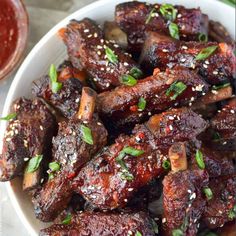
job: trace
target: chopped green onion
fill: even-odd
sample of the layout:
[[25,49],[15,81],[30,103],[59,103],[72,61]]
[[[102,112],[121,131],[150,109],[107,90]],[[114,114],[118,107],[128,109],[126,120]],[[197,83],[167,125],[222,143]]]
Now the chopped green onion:
[[196,56],[195,60],[204,60],[210,56],[210,55],[214,53],[214,51],[219,47],[217,46],[209,46],[209,47],[202,49],[198,55]]
[[142,234],[138,231],[136,231],[135,236],[142,236]]
[[182,230],[180,229],[175,229],[173,230],[172,231],[172,236],[183,236],[184,234]]
[[121,175],[121,179],[131,181],[135,178],[134,177],[132,173],[129,173],[129,171],[123,171]]
[[211,200],[213,198],[213,194],[211,189],[208,187],[204,188],[203,190],[207,198],[207,200]]
[[106,45],[105,52],[107,57],[109,61],[110,62],[114,64],[117,64],[118,62],[118,56],[112,51],[114,50],[112,50],[108,47]]
[[136,149],[132,147],[128,146],[122,149],[124,150],[120,151],[123,152],[123,153],[131,155],[136,157],[141,155],[145,152],[142,150]]
[[152,219],[151,220],[151,225],[153,230],[157,235],[159,232],[159,231],[157,223]]
[[68,213],[64,220],[63,219],[62,224],[67,225],[71,223],[72,216],[71,213]]
[[137,67],[133,67],[130,71],[130,73],[129,74],[136,79],[138,79],[142,77],[143,76],[143,72],[138,68]]
[[133,76],[129,75],[123,75],[121,78],[121,82],[126,85],[131,86],[133,86],[137,84],[137,81]]
[[54,174],[53,173],[49,173],[49,177],[48,175],[49,180],[50,180],[54,178]]
[[219,141],[221,138],[220,134],[218,132],[214,132],[212,137],[213,141]]
[[202,152],[199,150],[197,150],[196,153],[195,157],[199,168],[201,169],[205,169],[205,165]]
[[139,100],[138,104],[138,108],[141,112],[142,111],[145,109],[146,105],[146,101],[142,96]]
[[208,40],[208,36],[206,34],[200,33],[198,36],[198,40],[201,42],[207,42]]
[[171,168],[169,167],[171,166],[169,161],[167,160],[166,160],[162,163],[162,167],[167,170]]
[[174,38],[178,40],[179,40],[180,36],[179,38],[179,30],[178,25],[172,22],[171,22],[168,27],[169,28],[169,32],[172,38]]
[[0,119],[1,120],[10,121],[11,120],[15,118],[16,118],[17,114],[15,113],[11,113],[6,116],[1,118]]
[[57,79],[57,73],[56,68],[54,64],[53,64],[50,66],[49,75],[51,83],[51,88],[53,93],[56,93],[61,90],[62,86],[62,83],[58,82]]
[[230,83],[224,83],[226,84],[218,85],[213,85],[212,88],[213,90],[217,90],[230,86]]
[[172,100],[174,100],[181,94],[185,91],[187,87],[183,82],[179,82],[175,81],[175,82],[171,84],[171,86],[167,89],[166,94],[168,96],[173,95],[169,98]]
[[41,162],[43,158],[43,155],[36,155],[35,157],[31,158],[28,164],[27,169],[27,173],[31,173],[36,171],[38,169]]
[[84,141],[89,144],[92,145],[93,145],[94,141],[93,143],[93,139],[91,129],[84,125],[81,125],[81,131],[83,136],[82,137],[83,141]]
[[234,206],[230,211],[228,216],[231,220],[232,219],[236,218],[236,205],[234,205]]
[[176,19],[177,13],[177,8],[176,10],[172,4],[162,4],[160,8],[160,13],[161,11],[162,16],[168,20],[173,21]]
[[156,9],[154,7],[149,14],[145,22],[145,24],[148,24],[151,20],[153,17],[153,13],[154,13]]
[[57,162],[51,162],[50,164],[49,162],[49,167],[52,172],[55,172],[60,170],[60,164]]

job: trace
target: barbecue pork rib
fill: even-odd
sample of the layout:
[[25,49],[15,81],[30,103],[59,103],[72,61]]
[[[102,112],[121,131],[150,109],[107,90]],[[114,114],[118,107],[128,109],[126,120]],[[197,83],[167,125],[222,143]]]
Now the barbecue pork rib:
[[[186,105],[190,106],[199,97],[205,94],[208,90],[208,85],[201,77],[187,69],[183,68],[178,68],[170,70],[168,69],[164,72],[160,72],[157,68],[154,72],[154,75],[138,81],[137,85],[131,86],[120,86],[113,90],[104,92],[99,94],[97,108],[100,116],[104,123],[108,124],[112,129],[122,127],[126,124],[135,124],[147,120],[148,116],[167,110],[168,108]],[[145,99],[146,104],[145,108],[140,110],[138,106],[140,99]],[[183,86],[183,90],[180,92],[176,91],[178,86]]]
[[60,112],[64,117],[68,118],[72,117],[78,111],[80,101],[83,84],[83,76],[84,78],[83,72],[76,69],[72,66],[70,62],[66,61],[59,67],[58,74],[58,81],[62,83],[62,88],[57,93],[53,93],[51,87],[50,79],[48,75],[34,81],[32,85],[32,94],[37,97],[41,97]]
[[52,137],[56,134],[57,128],[56,120],[54,116],[43,102],[39,99],[29,100],[25,98],[20,98],[13,103],[12,112],[17,116],[10,120],[5,133],[3,144],[3,148],[2,153],[0,156],[0,181],[9,181],[17,176],[22,175],[28,160],[38,155],[43,155],[43,162],[46,163],[51,157],[51,147]]
[[[53,140],[53,162],[60,164],[60,170],[53,174],[53,178],[48,180],[48,182],[38,191],[34,195],[33,200],[36,217],[43,221],[50,221],[56,218],[59,213],[64,209],[65,209],[72,196],[73,192],[71,185],[73,179],[78,173],[83,165],[90,160],[93,155],[99,151],[107,142],[107,132],[103,125],[99,121],[97,117],[93,112],[95,104],[95,92],[85,86],[83,89],[80,106],[80,110],[77,116],[73,117],[68,121],[59,122],[59,128],[58,135]],[[91,132],[93,142],[91,143],[86,142],[85,135]]]
[[127,136],[121,135],[112,146],[106,147],[91,161],[84,166],[78,175],[74,180],[73,187],[75,191],[79,193],[92,204],[101,209],[112,209],[125,206],[134,194],[143,186],[147,184],[153,179],[162,175],[165,171],[162,165],[167,158],[168,149],[174,142],[181,141],[186,141],[192,139],[202,132],[207,127],[207,123],[199,115],[188,109],[185,108],[181,109],[174,109],[164,113],[151,117],[149,121],[143,125],[137,125],[133,132],[133,136]]
[[216,228],[221,227],[227,222],[235,220],[236,210],[236,174],[235,172],[233,173],[229,173],[229,175],[210,179],[209,184],[210,189],[212,190],[213,196],[208,202],[207,200],[206,208],[203,215],[203,220],[207,227],[212,228]]
[[[169,39],[160,40],[160,36],[159,38],[156,33],[150,32],[146,39],[140,59],[140,62],[143,67],[150,71],[157,67],[163,71],[167,68],[173,68],[176,66],[180,66],[196,70],[199,74],[205,78],[207,82],[213,85],[228,82],[235,78],[236,72],[236,60],[232,47],[224,43],[208,42],[209,43],[201,42],[194,42],[172,41]],[[210,56],[203,60],[196,60],[197,55],[200,54],[203,49],[206,49],[213,46],[217,47],[216,49]],[[155,37],[158,37],[156,40]]]
[[[148,31],[160,32],[169,35],[169,21],[164,17],[169,15],[162,16],[161,10],[166,6],[171,4],[151,4],[140,2],[135,1],[131,2],[122,3],[116,6],[115,16],[115,20],[122,30],[127,34],[129,46],[129,50],[133,52],[140,52],[145,39],[145,33]],[[179,29],[179,33],[181,40],[187,41],[192,40],[198,40],[199,34],[208,34],[208,17],[199,10],[201,9],[187,9],[182,6],[171,6],[177,11],[176,18],[173,22],[177,25]]]
[[57,224],[53,225],[46,229],[41,230],[39,236],[63,236],[68,235],[85,236],[83,235],[92,236],[96,235],[103,236],[114,236],[133,235],[137,235],[154,236],[155,234],[153,227],[153,221],[145,212],[129,213],[111,213],[89,212],[85,212],[77,215],[72,215],[71,222],[69,225]]
[[110,89],[120,85],[121,83],[121,77],[132,72],[132,69],[139,67],[137,63],[131,58],[129,54],[125,53],[118,45],[113,42],[104,40],[103,32],[99,26],[93,21],[87,18],[86,18],[81,21],[72,20],[67,26],[66,28],[62,29],[59,33],[64,42],[67,47],[69,57],[74,67],[80,69],[84,69],[90,77],[92,85],[99,91],[109,90]]
[[198,169],[194,170],[187,170],[175,172],[171,172],[165,177],[163,182],[164,188],[163,187],[164,203],[164,213],[162,221],[163,223],[163,228],[165,235],[170,236],[174,235],[175,231],[179,231],[183,233],[180,235],[192,236],[197,234],[198,228],[198,224],[202,214],[204,211],[206,203],[203,194],[202,195],[203,188],[208,186],[208,175],[206,171]]

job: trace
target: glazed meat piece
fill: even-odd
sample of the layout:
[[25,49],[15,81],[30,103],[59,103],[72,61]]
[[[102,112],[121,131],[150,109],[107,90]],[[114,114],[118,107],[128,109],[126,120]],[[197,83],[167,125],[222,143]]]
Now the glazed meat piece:
[[[217,177],[225,175],[233,174],[234,172],[234,167],[232,161],[233,160],[230,160],[219,152],[220,151],[215,151],[214,149],[210,148],[205,146],[203,146],[199,149],[201,152],[202,153],[205,165],[205,167],[209,175],[209,177],[214,178],[212,177]],[[196,149],[194,149],[193,151],[192,149],[190,163],[191,167],[196,169],[198,165],[197,164],[195,156],[196,152]]]
[[[150,36],[147,36],[140,60],[141,64],[149,71],[157,67],[162,70],[164,70],[167,68],[173,68],[178,65],[191,69],[195,69],[198,73],[206,79],[208,83],[213,84],[213,85],[228,82],[235,77],[236,69],[236,59],[232,49],[230,46],[224,43],[208,42],[209,43],[199,42],[190,42],[176,41],[164,40],[157,43],[150,44],[149,42],[153,36],[151,33]],[[204,59],[203,54],[206,55],[202,50],[207,51],[209,56]],[[214,49],[211,47],[216,47],[215,51],[211,51]]]
[[[138,83],[132,87],[128,86],[120,86],[113,90],[104,92],[98,95],[98,110],[101,117],[104,121],[104,123],[108,124],[112,129],[121,127],[127,124],[134,124],[145,120],[152,114],[159,113],[172,107],[187,105],[191,106],[192,102],[200,96],[208,91],[208,85],[201,77],[187,69],[181,68],[166,70],[166,72],[160,72],[157,68],[154,72],[153,76],[148,77],[145,79],[138,81]],[[145,106],[142,110],[139,105],[142,100],[145,102]]]
[[58,110],[63,115],[68,118],[72,117],[77,111],[79,107],[80,98],[84,80],[84,74],[78,70],[73,67],[70,62],[64,62],[60,67],[58,71],[58,79],[62,84],[62,88],[57,93],[53,93],[51,88],[50,77],[48,76],[44,76],[39,79],[34,81],[32,85],[32,95],[43,98],[47,102]]
[[222,109],[211,121],[211,125],[214,130],[219,133],[220,137],[221,138],[225,141],[233,139],[236,139],[236,98],[234,98],[230,100]]
[[215,41],[221,43],[219,42],[224,42],[233,46],[235,43],[234,39],[232,38],[227,30],[220,22],[215,22],[217,21],[210,20],[209,23],[209,37],[211,41]]
[[0,181],[6,181],[11,180],[17,176],[22,175],[25,167],[28,160],[38,155],[43,155],[44,161],[49,160],[51,156],[50,152],[52,137],[56,134],[57,126],[55,118],[51,113],[44,103],[38,99],[30,100],[23,98],[21,98],[14,102],[12,110],[16,117],[10,120],[4,136],[3,147],[2,153],[0,156]]
[[194,138],[206,128],[207,124],[200,116],[188,109],[173,110],[154,116],[144,125],[137,125],[133,132],[133,136],[126,136],[122,135],[116,139],[116,142],[112,145],[103,149],[94,159],[83,167],[73,183],[74,189],[95,206],[101,209],[112,209],[125,206],[126,204],[139,189],[150,182],[154,178],[162,175],[165,170],[162,165],[167,158],[168,149],[170,145],[177,141],[186,141]]
[[235,219],[236,211],[236,178],[235,173],[232,175],[228,176],[224,176],[217,178],[210,179],[209,186],[213,194],[213,196],[211,200],[207,201],[207,203],[203,218],[204,223],[210,228],[215,228],[222,227],[225,223],[229,221],[233,221]]
[[181,40],[187,41],[192,40],[198,40],[199,34],[208,34],[208,17],[201,12],[200,9],[187,9],[182,6],[173,6],[169,4],[151,4],[140,2],[134,1],[136,2],[128,2],[117,5],[115,13],[115,19],[117,23],[123,31],[127,33],[129,46],[131,51],[135,52],[140,51],[144,42],[145,38],[145,32],[148,31],[161,32],[169,35],[169,18],[172,14],[172,21],[177,25],[179,29],[179,33]]
[[85,236],[83,235],[92,236],[98,235],[101,236],[116,236],[137,235],[154,236],[155,234],[153,227],[153,221],[145,212],[129,213],[109,213],[91,212],[85,212],[80,214],[72,216],[70,225],[56,224],[46,229],[41,230],[39,236],[61,236],[68,235]]
[[128,54],[122,51],[122,49],[116,44],[110,41],[106,41],[103,36],[103,32],[97,24],[93,21],[87,18],[86,18],[81,21],[72,20],[65,29],[62,29],[59,33],[67,47],[69,57],[74,67],[81,69],[85,69],[89,76],[90,76],[91,82],[98,91],[108,90],[117,86],[121,85],[121,76],[131,73],[133,68],[138,68],[138,66]]
[[60,167],[55,172],[49,174],[54,178],[49,178],[49,181],[39,191],[34,194],[33,200],[36,216],[38,218],[43,221],[51,221],[64,209],[65,209],[72,196],[73,192],[71,185],[73,179],[77,174],[83,165],[90,160],[93,155],[99,151],[106,143],[107,139],[107,132],[104,127],[93,113],[95,105],[95,99],[96,95],[94,91],[86,87],[83,88],[79,114],[68,121],[59,122],[59,131],[57,136],[53,140],[53,162]]
[[204,211],[205,205],[205,200],[202,194],[202,189],[208,185],[208,176],[207,172],[199,169],[195,170],[187,170],[175,172],[170,172],[164,179],[163,183],[164,187],[163,191],[164,199],[164,215],[162,220],[163,224],[163,228],[165,232],[165,235],[174,235],[174,231],[180,231],[183,233],[180,235],[196,235],[198,228],[198,222],[201,216]]

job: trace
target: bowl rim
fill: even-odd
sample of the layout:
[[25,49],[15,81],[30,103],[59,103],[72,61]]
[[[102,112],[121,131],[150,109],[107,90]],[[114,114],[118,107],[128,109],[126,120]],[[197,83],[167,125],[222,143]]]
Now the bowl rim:
[[13,5],[14,11],[15,13],[17,10],[17,15],[18,19],[17,22],[18,34],[16,47],[14,51],[10,57],[7,63],[0,72],[0,81],[4,80],[9,78],[10,74],[14,72],[20,63],[23,59],[23,56],[26,50],[29,34],[29,18],[28,13],[24,4],[22,0],[17,1],[13,0],[11,0],[11,4]]
[[[7,114],[11,106],[12,99],[15,89],[21,78],[24,71],[27,67],[31,60],[34,55],[38,53],[38,52],[49,39],[56,34],[58,30],[64,26],[72,19],[77,17],[85,12],[96,9],[98,7],[104,6],[111,1],[109,0],[96,0],[96,1],[85,6],[81,8],[70,14],[59,22],[46,33],[32,49],[24,60],[17,72],[13,80],[6,97],[2,114]],[[11,181],[5,183],[8,194],[12,204],[15,209],[18,216],[23,224],[30,235],[37,236],[38,234],[29,222],[24,212],[21,207],[17,198],[11,185]],[[230,6],[224,3],[217,0],[207,0],[209,4],[214,4],[219,6],[217,7],[222,7],[230,11],[235,10]],[[0,123],[0,130],[5,130],[6,124],[5,126]],[[117,0],[117,2],[125,2],[131,0]],[[179,4],[182,5],[181,0],[179,0]],[[194,2],[196,0],[190,0]],[[147,2],[150,0],[146,0]],[[168,2],[168,0],[165,1]],[[1,140],[3,136],[0,139]],[[201,0],[204,1],[206,0]]]

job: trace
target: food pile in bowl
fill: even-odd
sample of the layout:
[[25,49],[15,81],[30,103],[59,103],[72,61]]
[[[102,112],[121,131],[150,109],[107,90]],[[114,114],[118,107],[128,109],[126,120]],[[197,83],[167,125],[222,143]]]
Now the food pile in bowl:
[[236,145],[236,106],[235,91],[236,59],[234,53],[234,42],[226,30],[220,23],[211,21],[200,9],[188,9],[183,6],[174,6],[170,4],[150,4],[138,2],[127,2],[116,5],[114,22],[105,22],[103,28],[91,19],[73,20],[64,28],[59,31],[58,35],[66,45],[69,57],[57,69],[54,64],[50,65],[48,74],[32,82],[33,99],[19,98],[12,105],[12,112],[1,119],[9,122],[4,138],[3,151],[0,157],[0,181],[8,181],[23,175],[22,187],[32,198],[36,217],[44,222],[54,222],[51,226],[40,231],[40,236],[77,235],[122,235],[146,236],[161,235],[186,236],[215,234],[228,235],[235,232],[236,202],[236,173],[235,169]]

